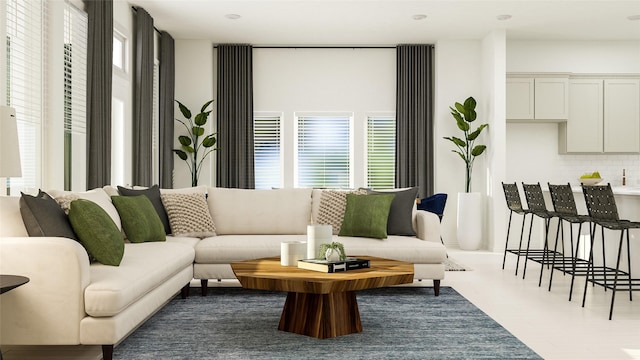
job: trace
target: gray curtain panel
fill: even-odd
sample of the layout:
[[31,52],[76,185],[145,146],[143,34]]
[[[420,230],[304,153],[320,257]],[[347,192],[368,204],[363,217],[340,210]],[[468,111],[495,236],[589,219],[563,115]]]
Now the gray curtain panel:
[[134,63],[134,81],[133,104],[134,110],[132,135],[133,139],[132,179],[134,185],[150,186],[153,178],[152,173],[153,166],[152,159],[153,107],[153,77],[154,55],[154,30],[152,17],[142,8],[137,8],[135,15],[135,27],[134,46],[135,50]]
[[227,188],[243,188],[250,189],[255,188],[254,169],[253,107],[252,54],[252,45],[218,45],[217,50],[217,136],[219,149],[217,153],[217,175],[216,186]]
[[85,2],[88,19],[88,47],[86,128],[87,134],[87,188],[91,189],[110,184],[111,180],[111,124],[113,41],[113,5],[112,0],[94,0]]
[[159,182],[160,188],[173,188],[174,155],[172,150],[174,146],[174,121],[175,75],[175,49],[174,40],[169,33],[162,31],[160,34],[160,52],[159,105],[159,172],[160,170]]
[[398,45],[397,50],[396,131],[396,186],[400,188],[418,186],[420,190],[418,196],[422,198],[433,194],[434,188],[433,181],[434,177],[433,134],[433,108],[434,88],[433,83],[434,45]]

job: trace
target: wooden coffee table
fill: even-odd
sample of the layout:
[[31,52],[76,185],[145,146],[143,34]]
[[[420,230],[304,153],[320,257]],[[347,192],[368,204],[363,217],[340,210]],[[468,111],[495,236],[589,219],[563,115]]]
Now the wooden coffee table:
[[362,328],[355,292],[359,290],[411,283],[414,277],[414,267],[412,263],[372,257],[356,256],[371,260],[371,268],[334,273],[325,273],[291,267],[280,266],[280,257],[251,260],[232,263],[231,267],[243,288],[252,289],[288,292],[278,328],[280,330],[324,339],[361,332]]

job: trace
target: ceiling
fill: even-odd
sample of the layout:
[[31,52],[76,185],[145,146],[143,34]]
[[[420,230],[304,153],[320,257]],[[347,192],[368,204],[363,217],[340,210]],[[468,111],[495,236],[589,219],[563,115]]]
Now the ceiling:
[[[630,15],[640,17],[640,0],[622,1],[609,0],[589,1],[566,0],[554,1],[526,0],[494,1],[472,0],[426,0],[416,1],[394,0],[377,1],[355,0],[287,0],[283,1],[261,0],[128,0],[131,5],[142,7],[150,13],[157,29],[168,31],[175,39],[207,39],[215,43],[247,43],[255,45],[332,45],[337,46],[360,45],[395,45],[401,43],[430,43],[445,39],[481,39],[495,29],[505,29],[508,40],[640,40],[640,20],[629,20]],[[234,20],[226,18],[227,14],[237,14],[241,17]],[[498,15],[512,15],[508,20],[497,20]],[[412,19],[419,14],[427,16],[422,20]]]

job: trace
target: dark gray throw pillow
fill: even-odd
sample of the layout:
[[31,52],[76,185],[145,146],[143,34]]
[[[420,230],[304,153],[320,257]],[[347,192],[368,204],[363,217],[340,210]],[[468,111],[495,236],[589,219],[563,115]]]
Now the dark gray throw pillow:
[[130,189],[118,186],[118,192],[123,196],[133,196],[144,195],[150,200],[162,223],[164,228],[165,234],[171,234],[171,229],[169,219],[166,211],[162,202],[160,191],[158,185],[154,185],[147,189],[138,190]]
[[19,203],[21,215],[26,229],[29,235],[33,237],[65,237],[78,241],[77,237],[64,211],[55,200],[45,192],[39,190],[38,196],[34,196],[22,193]]
[[396,194],[391,204],[387,225],[387,234],[390,235],[415,236],[415,232],[413,228],[413,209],[415,205],[419,187],[415,187],[404,190],[396,191],[382,191],[366,190],[370,194]]

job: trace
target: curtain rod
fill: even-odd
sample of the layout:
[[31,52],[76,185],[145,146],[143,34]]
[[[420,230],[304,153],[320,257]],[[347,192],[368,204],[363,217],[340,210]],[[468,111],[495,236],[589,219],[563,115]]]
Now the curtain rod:
[[[131,6],[132,11],[135,13],[137,13],[137,7],[133,6]],[[157,27],[156,29],[155,24],[153,27],[155,31],[159,34],[161,34],[161,32]]]
[[[253,46],[254,49],[395,49],[395,46]],[[218,48],[218,45],[215,45],[214,48]]]

